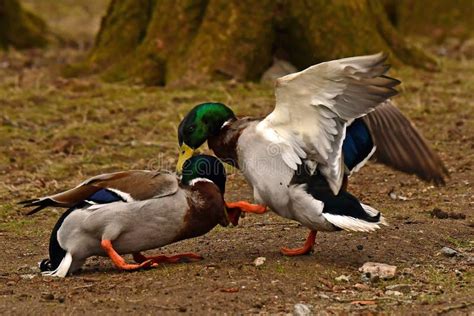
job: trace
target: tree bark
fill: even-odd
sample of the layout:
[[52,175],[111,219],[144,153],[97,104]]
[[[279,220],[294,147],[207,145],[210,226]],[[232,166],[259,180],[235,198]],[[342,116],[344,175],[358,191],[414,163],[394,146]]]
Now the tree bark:
[[46,24],[38,17],[32,13],[23,9],[17,0],[0,0],[0,49],[6,49],[9,47],[13,47],[19,49],[23,49],[37,47],[43,47],[47,45],[48,41],[46,36],[47,32]]
[[409,44],[393,26],[381,2],[374,0],[261,0],[257,1],[249,0],[113,0],[105,17],[94,48],[88,61],[89,69],[105,69],[104,78],[111,80],[134,79],[150,85],[193,85],[212,80],[226,79],[257,80],[272,63],[273,56],[282,57],[301,69],[316,63],[333,59],[383,51],[390,53],[392,63],[396,65],[407,64],[413,66],[431,69],[436,67],[436,62],[430,56]]
[[474,20],[473,16],[474,10],[474,1],[470,0],[446,0],[424,1],[409,0],[404,1],[394,0],[383,0],[383,3],[393,25],[398,29],[405,34],[416,35],[423,35],[433,37],[442,38],[446,36],[456,36],[462,38],[472,37],[474,33]]

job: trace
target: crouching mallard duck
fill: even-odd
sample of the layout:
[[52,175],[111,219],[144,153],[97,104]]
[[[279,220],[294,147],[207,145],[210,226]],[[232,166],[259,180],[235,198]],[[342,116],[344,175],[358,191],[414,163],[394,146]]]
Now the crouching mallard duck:
[[[276,107],[265,119],[246,118],[238,119],[230,108],[220,103],[206,103],[198,105],[187,114],[179,125],[178,134],[180,153],[177,169],[181,169],[183,162],[206,141],[217,156],[242,170],[243,174],[252,187],[255,201],[269,207],[281,216],[298,221],[309,228],[311,232],[304,247],[292,250],[283,247],[282,252],[287,255],[307,254],[313,248],[316,231],[340,229],[351,230],[374,230],[384,223],[379,213],[372,208],[360,203],[351,195],[345,191],[348,175],[359,167],[373,154],[375,147],[381,145],[383,162],[409,172],[416,172],[427,180],[442,181],[444,167],[438,157],[429,148],[421,136],[398,110],[385,100],[397,94],[394,87],[401,82],[385,75],[389,67],[384,54],[377,54],[336,60],[319,64],[278,79],[276,83]],[[367,121],[368,113],[375,116]],[[422,161],[429,162],[425,169]],[[417,172],[421,164],[423,172]],[[411,159],[420,159],[413,164]]]
[[[191,158],[185,162],[181,182],[175,174],[166,172],[144,171],[127,171],[100,175],[89,179],[71,190],[38,199],[23,202],[26,207],[36,206],[29,215],[49,206],[68,207],[69,209],[60,217],[51,234],[49,249],[49,259],[45,259],[40,265],[41,271],[46,275],[62,277],[79,269],[87,258],[94,255],[109,256],[117,268],[124,270],[134,270],[154,266],[161,262],[176,262],[182,260],[201,260],[202,256],[192,253],[169,256],[144,257],[139,252],[164,246],[181,240],[199,236],[208,232],[218,224],[226,226],[231,222],[236,226],[240,215],[240,209],[226,209],[223,197],[225,190],[226,174],[222,163],[214,157],[202,155]],[[120,254],[132,254],[137,264],[127,264]]]

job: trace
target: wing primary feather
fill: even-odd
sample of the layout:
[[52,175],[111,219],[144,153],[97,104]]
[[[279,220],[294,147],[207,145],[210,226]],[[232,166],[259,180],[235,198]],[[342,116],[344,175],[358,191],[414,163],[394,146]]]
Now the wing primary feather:
[[282,158],[289,167],[294,169],[296,164],[301,163],[299,159],[295,159],[294,154],[302,158],[301,150],[308,154],[316,154],[315,161],[319,169],[328,179],[331,188],[336,195],[342,183],[343,166],[341,151],[346,123],[368,114],[383,102],[398,93],[395,87],[401,82],[384,74],[391,68],[386,63],[388,55],[384,53],[379,53],[373,55],[353,57],[330,61],[309,67],[305,70],[282,77],[277,80],[275,93],[276,97],[276,105],[274,111],[258,124],[257,128],[259,132],[271,142],[278,140],[279,144],[286,144],[294,149],[287,152],[282,151]]

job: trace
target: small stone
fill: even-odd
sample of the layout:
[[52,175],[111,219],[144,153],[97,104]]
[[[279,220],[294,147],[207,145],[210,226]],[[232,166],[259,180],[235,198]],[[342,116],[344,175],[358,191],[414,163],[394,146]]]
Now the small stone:
[[389,193],[389,197],[393,200],[396,200],[397,199],[397,195],[394,191],[390,191]]
[[362,251],[363,249],[363,245],[358,245],[356,246],[357,250]]
[[466,215],[462,213],[450,212],[449,214],[449,218],[454,219],[458,219],[462,220],[466,219]]
[[266,257],[257,257],[253,262],[254,266],[258,267],[264,264],[266,260]]
[[458,253],[455,249],[448,247],[444,247],[441,249],[441,253],[444,255],[448,257],[453,257],[457,255]]
[[350,277],[346,275],[341,275],[337,277],[334,279],[338,282],[348,282],[350,281]]
[[462,272],[461,271],[456,269],[455,271],[455,275],[458,277],[462,277]]
[[41,298],[45,300],[54,300],[54,295],[52,293],[48,293],[46,292],[41,294]]
[[61,296],[59,297],[58,298],[58,302],[60,303],[64,303],[65,301],[65,297]]
[[390,285],[386,287],[386,290],[392,291],[396,291],[401,292],[405,294],[406,294],[410,293],[411,287],[409,284],[393,284],[395,285]]
[[358,270],[360,271],[368,278],[373,282],[376,280],[381,279],[390,279],[394,278],[396,273],[397,267],[395,266],[382,263],[371,262],[367,262],[363,264],[363,266]]
[[333,285],[332,291],[335,292],[342,292],[346,290],[346,287],[341,285],[335,285],[334,287]]
[[298,303],[299,304],[295,304],[294,307],[293,315],[298,316],[306,316],[311,315],[311,309],[309,305]]
[[356,283],[354,286],[354,288],[360,291],[366,291],[370,290],[370,287],[368,285],[360,283]]
[[432,217],[435,217],[439,219],[446,219],[450,216],[449,215],[448,213],[444,211],[439,208],[434,208],[430,213]]
[[403,296],[403,293],[399,292],[400,291],[387,290],[386,292],[385,290],[385,295],[394,296]]

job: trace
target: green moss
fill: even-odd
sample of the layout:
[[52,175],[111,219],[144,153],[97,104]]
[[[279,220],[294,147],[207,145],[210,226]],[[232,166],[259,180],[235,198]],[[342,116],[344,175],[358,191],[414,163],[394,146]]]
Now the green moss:
[[113,0],[109,6],[109,9],[102,21],[100,31],[97,36],[95,46],[88,60],[92,68],[101,67],[115,63],[122,60],[129,53],[134,51],[143,40],[145,35],[149,20],[149,12],[153,4],[152,0],[131,0],[119,1]]
[[474,8],[474,2],[470,0],[438,0],[434,1],[397,1],[396,8],[396,23],[398,28],[405,34],[411,34],[424,35],[434,37],[454,35],[467,38],[473,35],[474,31],[474,20],[473,16]]
[[472,245],[471,245],[470,241],[466,240],[460,240],[456,238],[451,236],[447,236],[446,239],[449,242],[459,249],[470,249]]
[[47,37],[48,33],[47,26],[39,17],[28,11],[23,9],[17,0],[3,0],[0,4],[0,49],[4,49],[10,46],[14,47],[18,49],[23,49],[37,47],[43,47],[47,45],[48,41]]
[[[82,65],[85,72],[99,71],[106,81],[117,81],[128,80],[149,85],[166,85],[173,86],[194,85],[213,80],[258,80],[264,71],[271,65],[273,54],[288,59],[301,69],[319,62],[350,56],[375,53],[381,51],[390,53],[392,65],[406,64],[427,69],[437,69],[437,64],[433,58],[404,39],[392,25],[382,3],[370,0],[352,1],[341,0],[293,1],[229,1],[185,0],[176,2],[163,0],[148,0],[129,1],[112,1],[97,38],[95,47],[86,64]],[[80,66],[68,69],[69,73],[75,73]]]

